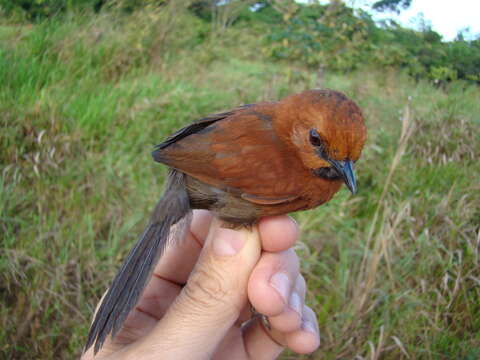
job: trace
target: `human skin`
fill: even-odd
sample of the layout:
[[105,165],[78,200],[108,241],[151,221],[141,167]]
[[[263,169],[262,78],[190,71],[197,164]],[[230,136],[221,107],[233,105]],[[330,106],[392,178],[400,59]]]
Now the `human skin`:
[[[237,359],[276,359],[286,347],[298,353],[310,353],[318,348],[320,340],[315,313],[304,304],[306,290],[305,281],[299,270],[299,261],[292,247],[299,237],[298,225],[287,216],[264,217],[251,230],[226,228],[206,210],[194,211],[193,220],[184,240],[168,247],[155,269],[152,277],[134,310],[130,313],[121,330],[113,339],[108,339],[94,358],[92,347],[82,356],[82,360],[97,359]],[[265,327],[259,316],[251,316],[251,306],[268,317],[271,329]]]

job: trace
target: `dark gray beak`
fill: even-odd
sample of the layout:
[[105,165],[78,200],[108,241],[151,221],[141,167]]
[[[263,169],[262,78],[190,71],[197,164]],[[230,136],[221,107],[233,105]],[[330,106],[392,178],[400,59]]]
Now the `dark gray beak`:
[[352,194],[356,194],[357,190],[355,172],[354,174],[353,163],[351,160],[340,161],[334,160],[330,160],[331,165],[335,168],[343,179],[346,185]]

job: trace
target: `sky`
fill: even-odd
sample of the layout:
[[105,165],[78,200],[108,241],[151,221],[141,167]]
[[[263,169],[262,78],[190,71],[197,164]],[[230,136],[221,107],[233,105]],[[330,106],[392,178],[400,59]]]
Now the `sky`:
[[415,23],[411,23],[411,19],[417,17],[419,13],[423,13],[424,19],[431,23],[432,29],[442,35],[444,40],[449,41],[455,38],[459,30],[470,27],[472,36],[480,34],[480,0],[457,0],[453,1],[441,0],[413,0],[410,8],[402,11],[398,17],[394,16],[402,24],[408,27],[415,27]]
[[[387,17],[395,19],[403,25],[407,27],[416,28],[418,23],[415,19],[422,13],[425,20],[431,24],[432,29],[441,35],[445,41],[453,40],[456,36],[459,30],[470,27],[472,39],[476,35],[480,35],[480,0],[413,0],[410,8],[406,10],[402,10],[399,16],[394,13],[388,13],[381,15],[375,15],[373,11],[369,11],[374,17],[374,19],[381,19]],[[355,7],[361,7],[367,10],[371,9],[367,4],[373,4],[375,0],[347,0],[346,3]],[[296,0],[300,2],[308,2],[308,0]],[[321,0],[320,3],[327,3],[327,0]]]

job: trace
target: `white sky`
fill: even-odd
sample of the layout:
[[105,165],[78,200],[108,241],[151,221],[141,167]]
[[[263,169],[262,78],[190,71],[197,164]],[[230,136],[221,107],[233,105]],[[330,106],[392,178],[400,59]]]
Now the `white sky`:
[[399,17],[393,17],[398,19],[401,24],[410,27],[416,27],[412,23],[411,19],[415,17],[422,12],[426,21],[431,23],[432,29],[441,34],[446,41],[453,40],[456,36],[459,30],[470,27],[472,36],[480,33],[480,0],[413,0],[410,8],[401,12]]
[[[432,29],[442,35],[444,40],[449,41],[455,38],[459,30],[470,27],[472,38],[476,35],[480,35],[480,0],[413,0],[409,9],[401,11],[400,17],[393,13],[386,13],[382,15],[377,15],[372,11],[368,11],[373,15],[375,19],[379,19],[387,17],[394,18],[406,27],[415,28],[419,21],[415,22],[415,18],[418,17],[419,13],[423,13],[424,18],[427,22],[431,23]],[[346,0],[347,3],[356,7],[365,7],[366,10],[370,8],[364,4],[373,4],[375,0]],[[321,0],[320,3],[328,3],[328,0]],[[296,0],[300,2],[306,2],[309,0]]]

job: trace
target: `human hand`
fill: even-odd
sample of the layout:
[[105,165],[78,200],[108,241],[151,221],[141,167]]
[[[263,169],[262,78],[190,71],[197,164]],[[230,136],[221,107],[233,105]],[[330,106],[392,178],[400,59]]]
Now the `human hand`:
[[[134,310],[130,313],[119,333],[105,342],[95,359],[222,359],[275,359],[287,347],[298,353],[311,353],[319,346],[319,333],[315,314],[304,303],[306,289],[305,282],[299,271],[298,259],[291,247],[298,238],[298,226],[286,216],[264,218],[251,230],[234,230],[222,228],[219,220],[213,218],[209,211],[194,211],[193,221],[185,239],[168,247],[155,269],[152,277]],[[266,329],[259,316],[252,317],[250,303],[259,312],[268,316],[270,330]],[[82,356],[82,360],[94,359],[91,348]]]

